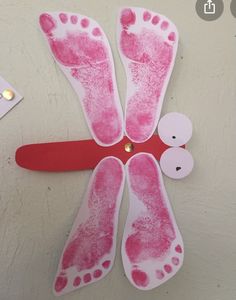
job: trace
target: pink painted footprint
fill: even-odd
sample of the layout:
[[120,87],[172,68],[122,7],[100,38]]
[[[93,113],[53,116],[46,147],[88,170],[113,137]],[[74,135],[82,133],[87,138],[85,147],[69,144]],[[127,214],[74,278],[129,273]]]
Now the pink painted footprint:
[[118,94],[112,54],[108,41],[101,27],[94,20],[78,14],[62,13],[45,13],[40,16],[40,26],[47,40],[53,55],[58,64],[68,79],[78,95],[81,101],[82,106],[89,128],[93,137],[97,143],[103,146],[113,145],[122,139],[123,135],[123,122],[122,111]]
[[115,256],[118,216],[122,195],[124,183],[124,167],[122,163],[119,159],[112,157],[107,157],[99,163],[93,173],[88,186],[87,192],[63,251],[60,261],[54,284],[54,293],[57,295],[62,295],[99,280],[106,276],[112,268]]
[[158,123],[161,111],[163,100],[173,67],[177,50],[178,40],[178,33],[174,24],[165,17],[154,12],[146,10],[142,8],[131,8],[121,10],[118,26],[118,43],[120,55],[125,68],[128,82],[127,86],[126,109],[126,134],[133,142],[143,142],[149,139],[153,135]]
[[152,289],[162,284],[176,274],[182,265],[183,259],[183,242],[174,217],[165,189],[160,168],[154,157],[150,154],[145,153],[135,154],[127,163],[126,170],[129,190],[130,204],[129,211],[125,227],[122,244],[122,255],[123,263],[126,275],[132,284],[139,289],[148,290]]

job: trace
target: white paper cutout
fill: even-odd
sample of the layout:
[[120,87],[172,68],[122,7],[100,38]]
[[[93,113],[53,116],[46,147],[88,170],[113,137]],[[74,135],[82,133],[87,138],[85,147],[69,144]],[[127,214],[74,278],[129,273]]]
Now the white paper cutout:
[[144,142],[150,138],[156,129],[162,107],[164,97],[174,65],[178,44],[178,32],[175,25],[164,16],[142,8],[131,7],[122,9],[120,13],[117,27],[118,47],[121,59],[125,68],[127,80],[126,110],[126,134],[133,142]]
[[62,295],[97,281],[106,276],[110,271],[114,263],[116,248],[116,241],[118,218],[119,210],[123,192],[124,182],[124,167],[122,162],[118,159],[114,157],[107,157],[99,163],[93,172],[89,182],[86,195],[80,208],[70,234],[68,238],[62,254],[54,284],[54,290],[55,295]]
[[194,164],[192,156],[189,151],[185,149],[176,147],[177,148],[170,148],[165,151],[162,155],[160,159],[160,165],[162,170],[165,175],[173,179],[181,179],[189,175],[191,172],[193,168]]
[[9,84],[9,83],[0,76],[0,95],[4,90],[9,89],[13,91],[15,95],[13,99],[9,101],[5,100],[4,97],[1,97],[0,100],[0,119],[4,116],[15,106],[24,98]]
[[187,143],[190,139],[192,135],[192,124],[188,117],[180,113],[174,112],[165,115],[161,118],[158,124],[158,133],[162,141],[167,145],[176,147],[181,146]]
[[184,253],[183,243],[181,235],[178,229],[164,185],[160,168],[156,160],[151,154],[144,153],[140,153],[130,158],[126,166],[126,171],[129,190],[129,211],[124,231],[122,243],[122,257],[126,275],[131,283],[136,287],[143,290],[150,290],[162,284],[176,274],[182,265]]
[[54,12],[52,13],[45,13],[40,16],[40,24],[43,34],[47,40],[49,47],[54,58],[78,95],[91,133],[96,142],[103,146],[113,145],[121,140],[123,136],[123,113],[121,107],[116,83],[116,79],[112,54],[109,43],[104,32],[100,26],[95,20],[79,14],[63,13]]

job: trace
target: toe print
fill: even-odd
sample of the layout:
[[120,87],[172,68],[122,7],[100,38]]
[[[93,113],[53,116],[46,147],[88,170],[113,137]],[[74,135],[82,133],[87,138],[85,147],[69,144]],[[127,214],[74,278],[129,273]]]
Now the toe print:
[[77,286],[78,288],[81,282],[81,278],[78,276],[74,279],[73,284],[73,286],[77,288]]
[[102,272],[99,268],[98,270],[95,270],[93,276],[95,277],[93,278],[98,278],[102,276]]
[[159,166],[152,155],[146,153],[142,153],[134,156],[128,161],[126,169],[129,189],[130,203],[129,211],[125,227],[122,245],[122,258],[126,274],[131,283],[140,289],[148,290],[156,287],[172,277],[178,271],[182,264],[183,259],[183,255],[176,257],[175,253],[183,249],[183,242],[179,231],[163,184],[162,177]]
[[175,251],[178,253],[182,253],[183,251],[181,246],[179,245],[178,244],[175,248]]
[[161,29],[163,30],[167,30],[169,25],[170,24],[166,21],[163,21],[161,24]]
[[111,269],[114,259],[115,254],[118,214],[122,195],[124,180],[123,164],[117,159],[112,157],[108,157],[101,161],[94,171],[89,184],[87,195],[80,209],[65,247],[59,264],[58,273],[55,281],[54,288],[55,294],[59,295],[64,294],[100,279],[107,275]]
[[163,279],[165,275],[163,271],[162,270],[158,270],[157,269],[156,274],[157,279],[162,280]]
[[88,273],[84,275],[83,280],[85,284],[89,283],[92,279],[91,275],[92,274]]
[[167,273],[171,273],[172,272],[172,268],[171,265],[167,264],[165,266],[164,264],[164,269]]
[[175,32],[171,32],[168,37],[169,40],[173,42],[176,40],[176,36]]
[[157,25],[159,23],[160,19],[160,17],[158,16],[154,16],[152,20],[152,24],[155,25]]
[[133,142],[143,142],[149,139],[157,126],[165,93],[172,71],[176,55],[178,40],[178,33],[176,27],[164,17],[153,12],[144,10],[140,8],[128,8],[121,11],[118,35],[119,52],[125,68],[128,82],[126,105],[126,134]]
[[67,14],[63,13],[60,13],[59,16],[60,19],[63,24],[66,24],[68,20],[68,18]]
[[52,34],[52,31],[56,28],[56,24],[52,17],[48,14],[45,13],[40,16],[40,24],[43,31],[43,32],[49,36],[53,35]]
[[148,276],[145,272],[138,270],[133,270],[131,276],[132,274],[132,278],[135,284],[139,287],[145,287],[149,284],[149,280]]
[[89,20],[87,18],[83,18],[81,21],[81,25],[83,28],[87,28],[89,25]]
[[104,262],[103,261],[102,265],[104,269],[108,269],[110,265],[111,261],[109,260],[108,260]]
[[92,34],[95,36],[101,36],[101,32],[99,28],[97,27],[93,29]]
[[129,9],[124,9],[122,12],[120,20],[121,24],[123,28],[124,29],[128,29],[128,27],[134,24],[135,24],[136,19],[136,15],[134,11],[132,9],[128,8]]
[[62,274],[60,274],[56,279],[55,283],[54,288],[56,292],[56,293],[60,293],[66,286],[68,282],[67,277],[66,277]]
[[76,15],[72,15],[70,18],[72,24],[77,24],[78,20],[78,17]]
[[45,13],[40,16],[40,26],[48,42],[53,55],[59,66],[65,74],[79,96],[91,133],[98,144],[105,146],[112,145],[121,140],[123,136],[122,113],[116,83],[113,60],[109,44],[105,35],[101,28],[94,20],[78,15],[63,13],[58,14],[54,13],[49,14]]
[[179,258],[175,257],[173,257],[172,260],[173,265],[178,266],[180,262]]
[[152,15],[151,14],[149,11],[145,11],[143,14],[143,20],[146,22],[150,20]]

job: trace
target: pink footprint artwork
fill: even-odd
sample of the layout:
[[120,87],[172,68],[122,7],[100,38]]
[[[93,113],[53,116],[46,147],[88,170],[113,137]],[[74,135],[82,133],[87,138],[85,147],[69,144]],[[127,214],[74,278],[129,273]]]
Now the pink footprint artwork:
[[86,195],[81,206],[63,251],[54,283],[54,293],[57,295],[65,294],[76,289],[97,281],[101,279],[109,273],[113,265],[115,256],[117,227],[119,209],[122,197],[124,182],[124,166],[116,157],[107,157],[100,162],[94,170],[89,183]]
[[167,194],[164,186],[160,168],[154,157],[150,154],[146,153],[141,153],[131,157],[126,166],[126,171],[129,190],[130,205],[122,242],[122,255],[123,263],[127,278],[139,289],[148,290],[152,289],[160,285],[175,275],[182,265],[183,261],[183,241],[175,220]]
[[118,94],[113,60],[111,50],[107,39],[102,29],[97,22],[90,18],[78,14],[62,13],[45,13],[41,15],[39,20],[42,31],[47,41],[54,58],[78,95],[91,133],[96,142],[103,146],[113,145],[122,139],[123,135],[123,124],[122,111]]
[[[122,243],[122,257],[126,276],[136,288],[144,290],[155,288],[175,275],[183,263],[183,242],[173,214],[163,182],[159,164],[150,153],[139,153],[132,156],[127,163],[125,172],[123,164],[115,155],[104,158],[96,167],[91,176],[86,195],[63,251],[54,283],[54,293],[59,296],[99,280],[108,274],[114,262],[119,209],[123,190],[125,174],[126,174],[130,197],[130,205]],[[108,147],[119,142],[123,137],[123,117],[116,84],[113,59],[108,41],[101,27],[93,19],[77,14],[60,12],[58,13],[45,13],[40,16],[40,25],[54,58],[76,91],[80,99],[92,136],[99,145]],[[118,25],[118,41],[120,54],[127,74],[127,96],[124,125],[130,143],[144,143],[152,136],[158,123],[164,96],[174,63],[178,44],[178,33],[173,23],[163,16],[148,10],[134,7],[121,9]],[[187,154],[188,161],[185,165],[187,149],[180,148],[192,137],[190,128],[181,136],[181,127],[176,131],[175,121],[181,119],[179,115],[165,119],[160,127],[161,136],[167,145],[174,146],[161,161],[166,175],[175,178],[181,178],[188,175],[192,168],[190,154]],[[177,144],[167,143],[173,139],[178,142]],[[169,123],[173,129],[166,131]],[[180,149],[177,156],[176,149]]]
[[118,28],[117,32],[119,52],[126,72],[127,80],[126,112],[125,121],[125,128],[127,136],[133,141],[142,143],[149,139],[153,134],[157,126],[161,111],[163,100],[174,65],[178,43],[178,32],[174,24],[165,17],[157,13],[140,8],[131,7],[121,10],[118,22]]

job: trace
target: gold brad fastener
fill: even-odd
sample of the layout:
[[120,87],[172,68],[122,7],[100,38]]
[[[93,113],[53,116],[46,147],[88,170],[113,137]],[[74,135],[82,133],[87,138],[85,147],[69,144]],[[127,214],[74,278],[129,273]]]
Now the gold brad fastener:
[[134,149],[134,145],[132,143],[129,143],[125,144],[124,148],[126,152],[131,153]]
[[0,94],[0,99],[3,98],[8,101],[10,101],[14,99],[15,97],[15,93],[10,89],[6,89],[1,93]]

